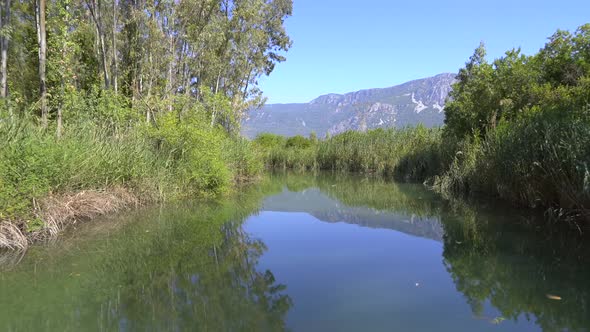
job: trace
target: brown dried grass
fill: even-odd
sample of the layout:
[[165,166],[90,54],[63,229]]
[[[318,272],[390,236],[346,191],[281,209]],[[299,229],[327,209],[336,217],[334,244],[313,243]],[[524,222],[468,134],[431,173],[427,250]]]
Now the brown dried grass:
[[86,190],[73,194],[66,194],[52,195],[42,200],[37,208],[36,215],[43,223],[42,229],[28,233],[24,231],[25,227],[25,222],[16,223],[9,221],[0,222],[0,250],[5,249],[16,251],[25,251],[30,243],[41,241],[46,241],[54,238],[66,228],[77,223],[89,220],[104,215],[132,207],[137,207],[142,203],[139,198],[127,189],[120,187],[114,187],[102,190]]
[[23,251],[27,249],[28,243],[27,237],[25,235],[16,224],[10,221],[4,221],[0,223],[0,250],[5,249],[17,251]]
[[122,210],[132,206],[136,206],[140,205],[139,199],[128,190],[121,187],[117,187],[106,190],[87,190],[79,192],[75,194],[68,194],[48,197],[41,202],[41,212],[39,216],[45,225],[44,229],[34,233],[32,237],[34,241],[41,240],[54,237],[58,234],[65,228],[76,223],[93,219],[93,218]]

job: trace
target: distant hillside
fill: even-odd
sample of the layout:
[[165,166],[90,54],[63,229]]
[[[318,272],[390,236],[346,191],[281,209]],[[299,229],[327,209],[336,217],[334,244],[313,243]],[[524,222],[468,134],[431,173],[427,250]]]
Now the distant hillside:
[[265,105],[261,110],[253,110],[248,113],[242,125],[242,133],[248,137],[253,137],[262,132],[269,132],[289,136],[301,134],[306,136],[315,131],[321,138],[328,132],[333,134],[349,130],[363,130],[384,127],[402,127],[421,123],[429,127],[442,125],[444,118],[444,102],[455,80],[455,74],[445,73],[433,77],[416,80],[392,87],[387,88],[363,90],[344,94],[329,94],[321,96],[308,103],[298,104],[273,104]]

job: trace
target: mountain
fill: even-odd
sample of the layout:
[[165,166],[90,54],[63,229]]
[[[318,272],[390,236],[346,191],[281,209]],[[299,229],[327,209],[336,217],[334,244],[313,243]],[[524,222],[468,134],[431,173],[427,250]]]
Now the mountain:
[[288,136],[301,135],[308,136],[312,131],[322,137],[327,133],[334,134],[349,130],[364,130],[383,127],[402,127],[421,123],[429,127],[442,125],[444,118],[444,102],[455,80],[455,74],[445,73],[431,77],[412,81],[388,88],[371,89],[343,94],[329,94],[321,96],[308,103],[276,104],[265,105],[262,109],[249,111],[242,124],[242,133],[248,137],[254,137],[261,132],[269,132]]

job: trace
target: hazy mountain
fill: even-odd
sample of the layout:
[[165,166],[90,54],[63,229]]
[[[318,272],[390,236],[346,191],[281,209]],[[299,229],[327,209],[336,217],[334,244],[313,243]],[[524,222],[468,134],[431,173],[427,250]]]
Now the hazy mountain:
[[253,110],[248,113],[242,125],[242,133],[249,137],[253,137],[262,132],[269,132],[289,136],[300,134],[307,136],[313,131],[321,137],[328,132],[333,134],[349,130],[363,130],[382,127],[402,127],[421,123],[427,126],[435,126],[442,125],[444,118],[444,102],[455,80],[455,74],[445,73],[431,77],[412,81],[399,85],[387,88],[362,90],[345,94],[329,94],[321,96],[308,103],[294,104],[269,104],[258,110]]

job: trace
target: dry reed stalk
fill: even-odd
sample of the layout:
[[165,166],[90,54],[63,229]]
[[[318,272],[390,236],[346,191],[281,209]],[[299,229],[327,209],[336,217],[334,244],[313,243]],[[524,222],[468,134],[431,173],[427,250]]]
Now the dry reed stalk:
[[13,250],[18,251],[23,251],[27,248],[28,244],[27,238],[19,228],[13,223],[9,221],[0,222],[0,250],[5,249]]
[[26,227],[24,222],[0,221],[0,250],[5,249],[13,251],[25,251],[31,242],[50,240],[55,237],[68,226],[103,215],[116,212],[133,206],[137,207],[141,203],[138,197],[125,188],[119,187],[114,187],[103,190],[87,190],[72,194],[52,195],[42,200],[39,205],[35,204],[37,216],[44,224],[42,229],[29,233],[23,231]]
[[68,226],[80,222],[125,209],[131,206],[138,206],[140,203],[139,199],[128,190],[120,187],[115,187],[104,190],[87,190],[79,192],[75,194],[69,194],[54,196],[50,196],[41,202],[41,211],[38,216],[45,222],[45,227],[41,231],[35,232],[32,236],[33,241],[44,240],[54,237]]

